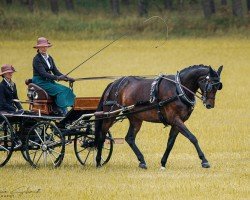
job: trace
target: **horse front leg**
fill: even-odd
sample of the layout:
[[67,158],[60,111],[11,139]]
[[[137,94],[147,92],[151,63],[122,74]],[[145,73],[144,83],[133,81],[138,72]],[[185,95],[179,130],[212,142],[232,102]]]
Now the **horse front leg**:
[[137,121],[134,119],[130,119],[130,126],[127,134],[125,138],[126,141],[129,145],[137,157],[140,163],[139,162],[139,167],[143,169],[147,169],[146,162],[145,162],[143,154],[141,153],[139,149],[135,143],[135,139],[138,132],[139,131],[142,124],[142,121]]
[[174,145],[176,138],[177,137],[179,132],[177,128],[174,126],[172,126],[170,131],[168,141],[166,150],[161,160],[161,169],[164,170],[166,169],[166,163],[170,153]]
[[178,120],[177,121],[176,126],[180,133],[182,134],[192,142],[195,147],[199,157],[202,161],[201,165],[202,165],[203,168],[209,168],[210,166],[210,165],[201,149],[198,143],[198,141],[196,137],[190,132],[183,122],[184,121]]

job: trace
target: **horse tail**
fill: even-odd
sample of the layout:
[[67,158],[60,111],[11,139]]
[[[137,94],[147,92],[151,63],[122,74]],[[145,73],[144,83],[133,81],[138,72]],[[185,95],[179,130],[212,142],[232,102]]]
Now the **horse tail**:
[[[100,137],[102,127],[103,121],[104,120],[100,119],[98,121],[98,117],[97,120],[95,122],[95,143],[97,146],[98,142],[98,141]],[[99,111],[103,111],[103,107],[104,99],[106,93],[109,88],[113,83],[113,82],[109,84],[104,91],[102,95],[96,111],[98,112]]]

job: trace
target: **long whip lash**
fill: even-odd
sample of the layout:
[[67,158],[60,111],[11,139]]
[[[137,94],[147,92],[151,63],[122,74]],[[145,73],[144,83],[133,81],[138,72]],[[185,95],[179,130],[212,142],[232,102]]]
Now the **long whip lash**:
[[126,33],[124,34],[118,38],[114,40],[99,50],[95,53],[85,60],[80,64],[67,73],[66,76],[70,74],[72,72],[78,68],[83,64],[87,62],[89,60],[96,55],[109,46],[120,39],[126,35],[128,34]]
[[[128,33],[128,32],[124,34],[111,42],[99,50],[88,58],[81,63],[66,74],[66,76],[68,75],[78,68],[89,60],[96,55],[102,51],[115,42],[119,40],[123,37],[127,35]],[[158,16],[153,16],[149,18],[144,21],[143,23],[145,23],[155,18],[157,18],[163,21],[166,26],[167,30],[166,28],[167,31],[166,32],[166,40],[168,39],[168,26],[166,20],[165,21],[162,17]],[[164,41],[163,43],[155,47],[156,48],[157,48],[163,45],[166,41]]]
[[168,25],[166,21],[166,20],[159,16],[153,16],[149,18],[144,21],[143,23],[145,23],[151,20],[157,18],[155,19],[159,19],[163,21],[163,22],[166,26],[166,40],[164,42],[157,46],[154,47],[157,48],[163,45],[164,43],[165,45],[165,43],[168,39]]

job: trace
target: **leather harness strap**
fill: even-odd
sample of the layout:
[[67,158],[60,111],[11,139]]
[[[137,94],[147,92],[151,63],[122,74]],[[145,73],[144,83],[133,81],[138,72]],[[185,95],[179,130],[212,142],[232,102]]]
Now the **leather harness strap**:
[[163,108],[164,104],[163,105],[159,98],[159,90],[160,84],[163,79],[162,80],[162,76],[159,76],[157,79],[157,83],[155,85],[155,93],[154,91],[155,96],[154,98],[157,103],[157,112],[159,120],[166,126],[170,125],[169,124],[166,118],[163,114],[162,111],[162,106]]

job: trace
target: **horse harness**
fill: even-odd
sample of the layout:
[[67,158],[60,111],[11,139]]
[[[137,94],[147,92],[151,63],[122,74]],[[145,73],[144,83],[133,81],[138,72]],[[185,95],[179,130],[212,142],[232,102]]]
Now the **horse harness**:
[[[124,106],[120,105],[117,101],[120,87],[121,87],[128,77],[123,77],[119,82],[115,81],[109,87],[105,94],[105,99],[108,98],[111,91],[117,82],[118,85],[116,89],[115,95],[115,99],[113,101],[105,100],[103,104],[105,106],[111,106],[110,113],[113,109],[115,105],[116,106],[123,109],[122,114],[119,115],[119,117],[125,116],[142,112],[154,109],[157,109],[158,119],[166,126],[170,125],[169,124],[167,119],[162,112],[162,107],[169,103],[179,99],[186,105],[192,109],[196,103],[195,99],[191,100],[186,94],[183,90],[186,90],[204,102],[206,99],[207,92],[211,91],[214,85],[217,85],[219,91],[222,87],[219,76],[217,78],[213,78],[207,77],[200,82],[205,82],[204,90],[204,94],[201,94],[198,90],[198,93],[203,97],[198,96],[192,91],[183,85],[181,85],[179,71],[175,76],[175,80],[170,79],[165,75],[161,74],[155,78],[151,85],[149,101],[138,101],[133,107],[140,106],[148,106],[145,108],[134,111],[130,111]],[[161,83],[163,79],[167,80],[171,82],[175,83],[177,95],[168,98],[163,100],[159,99],[159,88]],[[105,117],[102,119],[106,119],[110,117]]]

